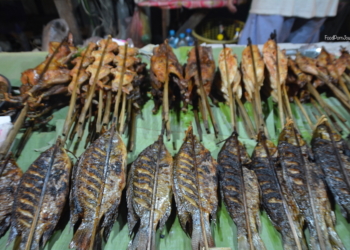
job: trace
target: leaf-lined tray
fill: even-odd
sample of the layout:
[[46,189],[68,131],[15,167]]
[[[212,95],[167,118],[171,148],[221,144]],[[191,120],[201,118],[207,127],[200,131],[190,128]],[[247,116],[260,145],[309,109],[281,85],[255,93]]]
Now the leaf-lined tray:
[[[21,168],[25,171],[41,152],[47,149],[61,133],[68,107],[55,111],[54,117],[49,123],[49,131],[37,131],[32,134],[17,162]],[[152,115],[153,101],[149,100],[142,110],[142,116],[138,115],[135,148],[134,152],[128,153],[128,163],[132,162],[142,150],[157,140],[161,125],[161,114]],[[0,53],[0,73],[8,77],[13,86],[20,86],[20,76],[21,72],[38,64],[45,58],[47,52],[32,52],[30,53]],[[191,249],[191,239],[183,232],[174,210],[164,230],[157,233],[157,241],[160,249],[175,250],[184,250]],[[216,247],[229,247],[233,249],[237,249],[236,227],[223,204],[219,205],[217,223],[212,226]],[[214,135],[211,126],[211,134],[203,134],[203,143],[211,152],[215,159],[222,145],[217,143],[227,138],[231,133],[229,114],[229,107],[221,102],[218,107],[213,107],[214,114],[218,123],[219,131],[218,139]],[[181,146],[185,131],[190,123],[194,124],[193,113],[189,112],[176,114],[170,112],[172,136],[172,142],[164,142],[173,156]],[[128,235],[125,198],[123,199],[118,220],[115,224],[109,239],[103,249],[126,249],[130,239]],[[69,210],[65,210],[62,227],[58,229],[45,247],[45,249],[59,250],[67,249],[73,234],[73,229],[68,222],[69,216]],[[262,223],[261,236],[268,250],[278,250],[282,249],[281,237],[271,224],[265,211],[261,211],[261,217]],[[270,98],[263,104],[268,131],[272,141],[277,143],[278,134],[275,130],[275,123],[279,124],[275,105]],[[341,215],[336,205],[336,212],[337,222],[336,229],[346,248],[350,250],[350,225]],[[311,138],[312,133],[299,108],[292,104],[292,111],[298,127],[304,138],[309,142]],[[244,143],[251,154],[256,143],[245,134],[242,122],[239,118],[238,127],[240,140]],[[335,98],[329,98],[321,96],[348,121],[350,121],[350,115]],[[188,47],[173,50],[181,63],[186,63]],[[77,157],[84,151],[83,145],[87,134],[86,131],[77,151]],[[235,47],[234,51],[240,60],[243,47]],[[8,232],[0,241],[0,248],[5,248]],[[220,49],[213,49],[214,56],[217,66],[217,60]],[[303,104],[310,115],[312,109],[311,105]],[[246,108],[251,115],[251,104],[245,103]],[[22,134],[18,134],[15,144],[17,145]],[[346,127],[342,127],[346,136],[349,132]],[[316,121],[311,114],[314,125]],[[197,133],[195,125],[193,133]],[[148,58],[143,59],[149,64]],[[125,143],[127,138],[123,136]]]

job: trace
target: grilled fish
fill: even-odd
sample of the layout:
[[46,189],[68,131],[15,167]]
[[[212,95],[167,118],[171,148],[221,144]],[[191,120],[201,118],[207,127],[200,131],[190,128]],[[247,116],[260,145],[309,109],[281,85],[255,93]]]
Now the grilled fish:
[[29,168],[23,175],[14,198],[12,213],[10,235],[8,240],[8,244],[16,238],[16,244],[19,240],[20,243],[15,245],[14,249],[39,249],[39,247],[44,246],[47,241],[51,236],[60,218],[68,196],[69,190],[69,184],[71,169],[71,162],[59,139],[56,144],[44,152],[33,162]]
[[[200,65],[203,84],[204,90],[206,95],[209,95],[215,74],[215,62],[213,57],[212,48],[208,47],[199,46],[198,49],[200,61]],[[197,88],[197,92],[200,96],[200,81],[199,83],[197,64],[196,58],[195,47],[194,47],[188,52],[188,57],[187,64],[185,70],[185,78],[189,83],[188,90],[189,96],[191,93],[195,85]],[[192,78],[195,81],[190,82]]]
[[185,232],[188,224],[192,225],[190,230],[192,238],[192,249],[195,250],[203,249],[203,247],[214,247],[214,242],[210,227],[210,216],[215,221],[218,202],[217,193],[217,170],[218,164],[211,156],[210,152],[203,146],[193,134],[191,125],[187,130],[184,142],[174,160],[173,178],[173,189],[180,222],[183,229]]
[[[219,57],[219,67],[221,75],[222,82],[221,91],[223,92],[225,100],[228,102],[230,101],[228,88],[232,88],[232,93],[237,95],[237,96],[240,100],[242,96],[242,88],[240,84],[241,82],[241,76],[240,72],[238,68],[238,64],[237,59],[235,53],[233,56],[232,51],[230,48],[225,48],[220,52]],[[228,73],[226,71],[226,66],[227,68]]]
[[[331,236],[339,239],[335,242],[341,241],[334,230],[334,226],[327,226],[326,221],[325,214],[332,211],[327,211],[326,207],[322,206],[323,201],[319,200],[316,193],[325,194],[328,201],[326,190],[322,190],[324,187],[323,181],[319,178],[316,165],[308,160],[310,153],[310,151],[306,143],[301,137],[299,133],[295,130],[293,121],[289,120],[280,135],[278,149],[283,170],[283,174],[289,190],[296,200],[300,209],[304,216],[308,226],[310,234],[310,245],[311,249],[333,249]],[[335,244],[335,249],[342,249],[344,246]]]
[[278,179],[278,175],[276,170],[278,166],[278,152],[276,147],[272,142],[267,140],[263,132],[260,132],[258,136],[258,143],[255,148],[252,157],[252,167],[257,176],[262,193],[262,203],[276,229],[281,233],[282,237],[284,250],[307,249],[302,230],[302,226],[298,220],[292,220],[297,217],[297,211],[294,211],[288,204],[283,194],[284,193],[281,185]]
[[158,223],[160,228],[163,228],[171,212],[172,190],[172,178],[173,158],[164,145],[161,136],[156,142],[142,151],[131,167],[128,178],[127,191],[128,217],[129,232],[132,233],[136,223],[140,220],[140,226],[135,236],[134,240],[129,243],[129,250],[155,249],[155,234]]
[[[253,62],[250,46],[248,46],[243,50],[242,55],[242,64],[243,78],[245,89],[246,90],[245,97],[250,101],[252,100],[253,94],[256,88],[260,89],[263,84],[264,78],[264,71],[265,65],[258,48],[256,45],[251,45],[253,53],[254,59],[254,64],[253,66]],[[254,69],[255,67],[256,72],[257,82],[255,82]]]
[[341,137],[340,135],[333,132],[326,122],[321,122],[314,131],[313,138],[311,142],[314,155],[317,163],[322,169],[325,174],[325,179],[336,201],[339,205],[341,209],[342,215],[346,218],[350,219],[350,151],[345,141]]
[[233,133],[226,141],[218,156],[218,162],[222,168],[220,172],[220,184],[222,196],[227,209],[231,217],[234,221],[237,227],[238,245],[238,249],[251,249],[262,250],[266,249],[264,244],[260,237],[258,232],[261,225],[259,214],[260,198],[258,181],[254,172],[248,168],[251,163],[249,156],[241,142],[238,141],[237,134]]
[[10,225],[11,221],[11,212],[14,199],[14,195],[18,186],[23,173],[21,169],[17,165],[17,164],[12,157],[7,160],[0,161],[0,165],[1,169],[0,170],[0,237],[4,235]]
[[73,225],[82,220],[70,244],[70,248],[83,249],[95,249],[97,242],[101,242],[102,236],[107,240],[113,225],[117,217],[121,195],[126,183],[126,159],[127,153],[125,145],[117,132],[114,132],[112,139],[113,127],[103,134],[94,142],[89,147],[82,155],[74,169],[73,178],[73,185],[70,195],[71,221]]

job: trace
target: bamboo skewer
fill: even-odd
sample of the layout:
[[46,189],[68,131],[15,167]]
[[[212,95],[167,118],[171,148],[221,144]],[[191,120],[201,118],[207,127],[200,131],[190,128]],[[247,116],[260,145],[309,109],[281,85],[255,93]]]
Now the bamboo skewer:
[[110,121],[109,118],[110,120],[111,105],[112,99],[112,95],[111,91],[108,91],[107,96],[106,107],[104,111],[104,114],[102,122],[103,126],[108,126],[108,125]]
[[241,100],[236,96],[235,97],[235,98],[238,104],[241,115],[245,124],[246,124],[246,128],[245,128],[250,138],[253,138],[255,134],[255,131],[253,125],[249,116]]
[[295,102],[300,109],[302,113],[306,119],[308,124],[312,131],[314,130],[314,126],[313,126],[309,116],[308,115],[305,109],[301,103],[297,96],[295,96],[293,97]]
[[115,103],[113,117],[113,121],[118,121],[119,110],[120,98],[121,96],[123,83],[125,71],[126,69],[126,62],[127,56],[128,44],[127,41],[124,45],[124,55],[122,67],[121,76],[119,84],[118,91],[115,98]]
[[132,109],[131,112],[131,127],[129,135],[129,139],[128,141],[129,147],[128,147],[130,152],[132,152],[134,149],[135,143],[136,127],[136,117],[137,115],[134,109]]
[[98,113],[96,125],[96,133],[100,133],[101,132],[102,124],[102,118],[103,102],[103,90],[101,89],[99,89],[99,96],[98,109]]
[[170,128],[169,109],[169,60],[168,45],[167,41],[165,41],[166,49],[166,56],[165,75],[165,80],[163,94],[163,100],[162,115],[162,119],[165,126],[167,138],[168,142],[170,139],[170,132],[171,134]]
[[[94,96],[97,82],[98,81],[99,73],[103,63],[104,57],[106,53],[106,50],[111,39],[111,35],[110,37],[109,35],[104,49],[103,50],[101,57],[101,59],[98,66],[96,74],[94,78],[92,86],[90,86],[87,98],[85,101],[84,105],[79,118],[78,123],[79,121],[78,127],[79,125],[78,131],[82,131],[82,128],[81,128],[85,120],[85,117],[88,110],[91,104],[93,96]],[[80,137],[82,133],[78,133],[78,137]]]
[[127,93],[123,92],[122,100],[122,104],[121,113],[119,119],[119,134],[122,134],[124,130],[125,118],[125,114],[126,98],[126,94]]
[[[322,111],[315,100],[312,98],[311,97],[311,102],[314,107],[315,107],[318,112],[320,116],[325,112],[328,118],[331,122],[332,127],[340,133],[341,133],[342,129],[341,128],[337,123],[335,119],[332,114],[331,114],[327,108],[323,110],[325,111],[323,112]],[[323,108],[321,104],[319,105]]]
[[346,85],[342,77],[340,77],[342,76],[338,77],[338,80],[339,84],[345,93],[345,94],[347,98],[349,103],[350,98],[350,94],[349,90]]

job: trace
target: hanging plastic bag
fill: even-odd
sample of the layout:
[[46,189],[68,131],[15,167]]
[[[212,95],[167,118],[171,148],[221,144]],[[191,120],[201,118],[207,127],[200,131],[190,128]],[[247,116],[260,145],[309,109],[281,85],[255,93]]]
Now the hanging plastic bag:
[[134,46],[140,48],[150,43],[151,41],[151,33],[150,29],[149,20],[147,16],[141,8],[137,7],[136,6],[129,28],[128,33],[128,37],[132,39]]

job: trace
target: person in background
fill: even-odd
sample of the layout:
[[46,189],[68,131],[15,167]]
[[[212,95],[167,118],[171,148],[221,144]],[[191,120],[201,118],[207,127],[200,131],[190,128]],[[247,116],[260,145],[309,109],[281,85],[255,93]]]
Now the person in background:
[[[268,39],[273,31],[276,30],[277,34],[277,42],[282,43],[314,43],[319,41],[320,29],[327,17],[335,16],[337,14],[338,0],[289,0],[285,1],[277,0],[252,0],[250,11],[244,27],[241,33],[238,44],[247,44],[248,37],[250,37],[253,44],[264,44]],[[237,11],[236,5],[240,4],[240,0],[227,0],[227,6],[230,11],[234,13]]]

